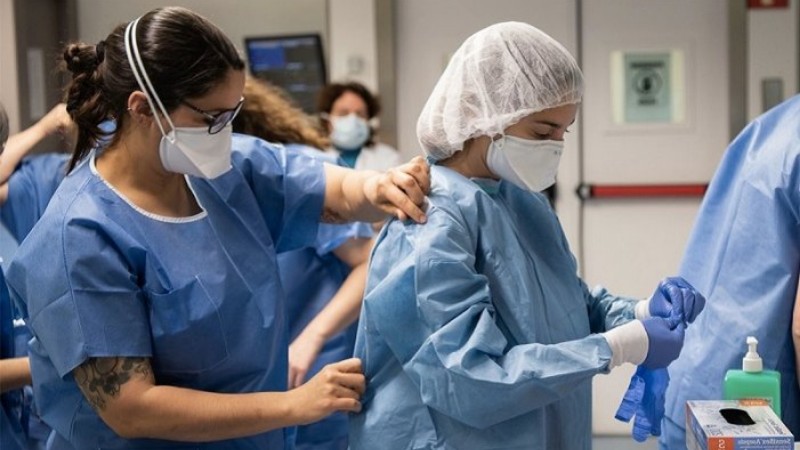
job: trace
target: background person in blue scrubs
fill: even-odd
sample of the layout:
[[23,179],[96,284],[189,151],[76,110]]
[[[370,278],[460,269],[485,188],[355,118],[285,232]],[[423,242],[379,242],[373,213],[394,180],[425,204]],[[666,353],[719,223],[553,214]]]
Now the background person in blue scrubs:
[[[4,107],[0,103],[0,144],[2,148],[0,155],[0,220],[17,243],[21,242],[41,216],[55,190],[65,175],[68,154],[55,153],[32,156],[19,163],[34,146],[47,136],[59,133],[69,142],[74,130],[63,104],[58,105],[31,127],[8,138],[8,119]],[[38,448],[44,445],[49,430],[39,419],[29,386],[31,382],[29,361],[27,357],[27,341],[30,335],[23,322],[19,320],[10,301],[2,272],[0,272],[0,348],[0,402],[2,406],[0,421],[0,447],[11,450],[19,448]]]
[[708,297],[707,307],[686,334],[686,343],[679,357],[668,370],[672,381],[666,393],[666,413],[660,441],[662,449],[675,450],[686,449],[685,406],[686,400],[715,400],[723,398],[723,381],[727,370],[741,368],[747,336],[755,336],[759,342],[758,349],[764,368],[781,372],[782,419],[796,437],[800,435],[800,390],[796,365],[796,348],[792,332],[792,321],[800,264],[800,122],[800,96],[796,96],[753,120],[728,147],[703,199],[679,272]]
[[[286,294],[290,336],[289,359],[289,387],[299,386],[329,363],[343,360],[352,356],[356,330],[355,322],[362,302],[367,270],[367,263],[372,244],[371,224],[357,222],[350,224],[321,224],[314,246],[278,254],[278,262],[281,279]],[[232,123],[234,131],[259,137],[271,142],[283,144],[289,151],[301,153],[328,163],[344,165],[330,154],[321,151],[328,146],[327,141],[312,124],[312,119],[295,106],[280,89],[266,82],[248,77],[244,90],[245,105]],[[347,416],[343,413],[335,413],[320,421],[298,427],[295,445],[297,450],[346,450],[348,445]]]
[[[288,339],[283,293],[277,267],[277,254],[314,244],[320,221],[380,220],[390,213],[424,222],[422,209],[428,187],[427,169],[421,159],[385,173],[360,172],[323,164],[252,137],[232,135],[230,123],[243,103],[244,64],[235,48],[219,29],[204,18],[182,7],[155,8],[136,20],[120,26],[97,45],[70,44],[63,57],[73,77],[67,91],[67,108],[78,127],[77,145],[67,175],[39,223],[20,246],[7,274],[10,291],[34,335],[29,347],[35,392],[45,420],[54,429],[49,448],[291,448],[293,425],[315,421],[337,410],[356,411],[364,384],[357,358],[330,365],[299,388],[286,391]],[[110,118],[117,123],[112,139],[104,141],[99,125]]]

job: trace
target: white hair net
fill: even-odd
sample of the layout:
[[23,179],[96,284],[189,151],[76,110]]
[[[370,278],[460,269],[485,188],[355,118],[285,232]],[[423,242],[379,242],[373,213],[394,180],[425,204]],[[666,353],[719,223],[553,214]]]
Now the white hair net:
[[490,26],[470,36],[454,54],[423,109],[417,124],[417,135],[425,153],[437,160],[448,158],[461,149],[465,140],[482,135],[495,136],[527,115],[547,109],[580,102],[583,90],[583,76],[575,60],[563,46],[542,31],[528,24],[519,22],[505,22]]

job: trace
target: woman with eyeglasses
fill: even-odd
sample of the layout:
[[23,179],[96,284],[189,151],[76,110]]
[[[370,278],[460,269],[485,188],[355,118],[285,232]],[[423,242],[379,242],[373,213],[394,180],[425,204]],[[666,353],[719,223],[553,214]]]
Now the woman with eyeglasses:
[[[358,411],[364,386],[359,359],[331,364],[302,386],[286,392],[288,348],[283,296],[276,263],[276,254],[314,244],[319,221],[376,221],[389,213],[424,222],[423,204],[429,176],[421,159],[383,174],[351,171],[285,151],[256,138],[232,135],[230,123],[242,105],[245,65],[226,35],[204,18],[184,8],[162,8],[120,26],[98,45],[70,44],[63,55],[72,77],[67,93],[67,108],[79,131],[69,175],[63,181],[44,216],[19,249],[7,275],[10,291],[34,335],[29,346],[34,385],[45,421],[54,428],[48,448],[281,448],[292,445],[293,425],[313,422],[335,411]],[[98,125],[111,118],[117,126],[109,140]]]

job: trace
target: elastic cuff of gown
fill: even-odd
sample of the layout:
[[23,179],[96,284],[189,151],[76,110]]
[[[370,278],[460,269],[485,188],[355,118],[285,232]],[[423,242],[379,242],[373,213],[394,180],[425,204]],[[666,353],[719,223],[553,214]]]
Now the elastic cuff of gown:
[[639,320],[643,320],[651,317],[649,310],[650,299],[646,299],[648,300],[643,300],[636,303],[634,313],[635,311],[635,319]]
[[612,358],[608,369],[612,369],[626,362],[638,365],[642,363],[646,357],[649,345],[649,341],[644,326],[640,320],[634,320],[610,330],[602,334],[608,343],[612,351]]

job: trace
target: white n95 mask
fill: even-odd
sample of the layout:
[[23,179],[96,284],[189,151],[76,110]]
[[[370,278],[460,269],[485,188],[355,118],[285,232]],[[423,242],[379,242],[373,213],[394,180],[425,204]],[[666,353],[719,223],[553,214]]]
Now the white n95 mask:
[[352,151],[361,149],[369,138],[370,132],[369,126],[366,120],[353,113],[343,117],[332,117],[331,120],[333,129],[330,137],[333,144],[336,148],[345,151]]
[[531,191],[540,192],[554,184],[563,150],[564,143],[560,141],[546,140],[532,140],[506,135],[491,143],[487,155],[487,166],[495,175],[524,189]]
[[[159,150],[159,155],[163,166],[167,171],[205,178],[215,178],[228,171],[231,167],[232,127],[228,125],[216,134],[209,134],[209,127],[175,127],[149,79],[139,52],[136,38],[136,29],[139,17],[126,26],[124,41],[126,53],[130,66],[140,88],[144,92],[156,123],[162,134]],[[167,132],[158,117],[157,111],[161,112],[171,131]]]
[[173,127],[172,131],[162,137],[159,149],[160,158],[165,169],[169,171],[209,179],[215,178],[227,172],[231,167],[232,125],[227,125],[219,132],[212,135],[208,134],[208,127]]

